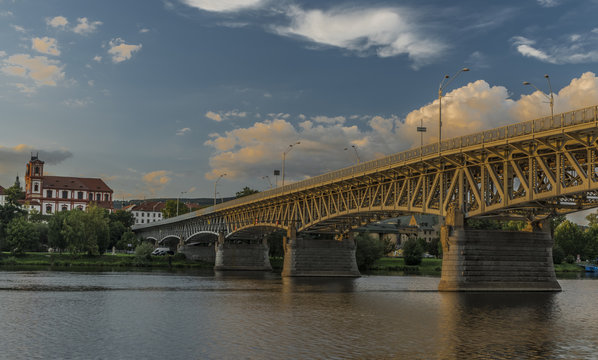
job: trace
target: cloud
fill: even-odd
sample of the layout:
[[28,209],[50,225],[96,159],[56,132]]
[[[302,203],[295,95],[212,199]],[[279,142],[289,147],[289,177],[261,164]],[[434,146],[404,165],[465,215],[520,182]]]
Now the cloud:
[[598,32],[591,31],[585,34],[564,34],[556,40],[549,39],[544,41],[544,46],[540,48],[536,46],[536,41],[522,36],[516,36],[511,39],[513,44],[521,55],[537,59],[544,62],[555,64],[572,64],[598,62]]
[[191,7],[206,11],[215,12],[233,12],[250,9],[258,8],[264,5],[268,0],[183,0],[183,3]]
[[341,124],[345,123],[346,119],[345,117],[341,116],[332,117],[324,116],[314,116],[316,117],[312,117],[312,120],[317,123],[332,124]]
[[320,10],[304,10],[296,6],[291,6],[286,14],[292,21],[291,26],[279,26],[274,28],[276,33],[285,36],[296,36],[318,44],[337,47],[356,52],[363,55],[367,55],[373,52],[380,57],[389,57],[401,55],[407,55],[414,61],[416,65],[426,63],[436,58],[446,50],[446,45],[430,37],[425,36],[419,27],[413,20],[416,16],[412,11],[402,8],[335,8],[326,11]]
[[76,26],[72,28],[72,31],[78,34],[82,35],[86,35],[96,31],[98,26],[104,24],[100,21],[91,21],[90,23],[87,17],[77,18],[77,24]]
[[142,176],[142,180],[147,187],[150,193],[154,194],[162,189],[167,184],[171,181],[171,172],[164,170],[160,170],[147,173]]
[[[343,121],[314,122],[316,118],[335,119],[327,117],[314,117],[296,124],[282,118],[275,118],[257,122],[248,127],[235,129],[222,134],[214,133],[204,144],[214,151],[209,161],[211,169],[204,177],[214,179],[223,172],[231,179],[255,179],[271,173],[273,169],[281,169],[281,156],[290,144],[301,141],[286,157],[286,178],[291,182],[350,165],[356,160],[354,154],[343,149],[355,145],[362,160],[367,161],[420,145],[420,138],[416,130],[422,120],[428,131],[424,136],[424,143],[436,143],[438,136],[438,99],[430,103],[408,113],[405,119],[400,119],[396,116],[364,116]],[[478,80],[446,93],[443,99],[443,139],[549,115],[550,111],[543,95],[537,92],[522,96],[516,100],[510,98],[508,89],[502,86],[490,86],[486,81]],[[555,94],[555,112],[562,112],[594,105],[598,96],[598,79],[594,73],[586,72]]]
[[143,28],[139,30],[139,33],[146,33],[150,31],[151,30],[147,28]]
[[538,4],[543,7],[554,7],[560,4],[558,0],[537,0]]
[[60,53],[57,46],[58,45],[56,39],[47,37],[40,38],[36,37],[32,39],[32,49],[45,54],[58,56]]
[[136,45],[126,44],[123,39],[119,38],[114,38],[109,43],[109,48],[108,52],[112,57],[113,63],[119,63],[123,61],[131,59],[133,53],[137,52],[142,48],[142,44]]
[[53,150],[36,148],[25,144],[20,144],[14,147],[8,147],[0,146],[0,185],[12,183],[16,174],[23,174],[27,162],[30,158],[31,153],[39,153],[39,157],[47,164],[53,165],[58,164],[73,156],[73,154],[68,150],[63,149]]
[[212,111],[209,111],[204,115],[208,118],[217,122],[221,122],[222,121],[222,117],[219,114]]
[[191,129],[189,128],[183,128],[178,130],[177,129],[176,135],[178,136],[182,136],[189,132],[191,132]]
[[8,54],[4,51],[0,50],[0,57],[3,57],[7,55]]
[[49,59],[45,56],[36,56],[32,57],[27,54],[15,54],[1,61],[0,70],[6,74],[21,77],[28,78],[34,81],[37,87],[45,85],[50,86],[56,86],[57,82],[64,78],[63,66],[56,60]]
[[90,98],[85,98],[83,99],[68,99],[64,101],[64,104],[69,107],[78,108],[84,107],[88,105],[93,103],[93,100]]
[[97,62],[101,62],[102,58],[102,57],[97,55],[93,57],[93,60]]
[[48,25],[55,28],[64,28],[69,24],[68,19],[62,16],[57,16],[52,18],[47,18],[46,21],[47,25]]
[[5,11],[0,11],[0,16],[5,17],[9,17],[13,16],[13,13],[11,11],[3,10]]
[[17,31],[18,32],[25,33],[26,31],[24,27],[17,25],[12,25],[13,29]]

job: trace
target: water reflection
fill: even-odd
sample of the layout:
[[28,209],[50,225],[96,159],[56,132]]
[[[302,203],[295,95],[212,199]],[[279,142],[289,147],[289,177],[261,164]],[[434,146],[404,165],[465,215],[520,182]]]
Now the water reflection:
[[554,321],[560,311],[555,301],[557,295],[553,293],[440,293],[440,303],[439,324],[441,347],[440,358],[519,358],[523,353],[525,358],[545,359],[553,357],[555,352]]

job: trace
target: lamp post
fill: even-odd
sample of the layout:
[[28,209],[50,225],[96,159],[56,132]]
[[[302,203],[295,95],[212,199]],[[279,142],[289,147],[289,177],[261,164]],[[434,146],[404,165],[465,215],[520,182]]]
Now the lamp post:
[[438,152],[441,152],[442,131],[441,133],[442,123],[442,102],[443,92],[453,80],[457,78],[460,73],[470,71],[470,68],[463,68],[454,74],[452,78],[448,75],[445,75],[439,85],[438,93],[439,107],[439,124],[438,147]]
[[282,187],[284,187],[285,181],[285,167],[286,155],[292,150],[294,145],[299,145],[300,143],[300,141],[295,142],[297,143],[291,144],[290,144],[288,148],[284,153],[283,151],[282,160]]
[[550,79],[548,74],[543,75],[547,80],[550,93],[550,95],[548,95],[531,83],[526,81],[523,82],[523,85],[529,85],[533,87],[543,95],[549,100],[549,102],[551,113],[551,119],[553,118],[554,114],[553,108],[554,106],[554,101],[553,92],[551,86]]
[[[360,158],[357,150],[357,146],[355,145],[351,145],[351,146],[354,150],[356,156],[357,162],[358,165],[360,162]],[[347,149],[349,148],[344,148],[345,151],[349,150]]]
[[177,216],[179,215],[179,200],[180,196],[181,196],[187,192],[186,191],[180,192],[179,198],[178,196],[177,198],[177,206],[176,210],[177,208],[176,212]]
[[423,147],[423,133],[427,131],[427,128],[425,127],[423,127],[423,119],[420,119],[420,125],[421,126],[417,127],[417,132],[420,132],[420,147],[424,148]]
[[217,196],[217,185],[219,181],[222,177],[226,176],[226,173],[224,173],[220,175],[216,181],[214,187],[214,206],[216,206]]
[[268,181],[270,189],[272,188],[272,184],[268,175],[264,176],[262,176],[262,179],[264,179]]

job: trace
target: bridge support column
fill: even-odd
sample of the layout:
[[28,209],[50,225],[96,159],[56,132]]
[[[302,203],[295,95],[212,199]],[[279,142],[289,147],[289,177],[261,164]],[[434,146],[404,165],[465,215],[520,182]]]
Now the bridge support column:
[[313,239],[302,238],[296,236],[293,228],[284,239],[284,249],[285,253],[282,277],[359,277],[360,273],[357,267],[355,256],[355,240],[351,237],[341,239],[343,240]]
[[185,254],[186,258],[192,260],[197,260],[206,262],[211,263],[215,263],[215,258],[216,252],[214,243],[197,243],[199,244],[188,245],[186,244],[180,247],[178,251],[181,253]]
[[443,248],[443,259],[441,280],[439,284],[439,291],[560,291],[561,288],[556,279],[552,257],[552,251],[553,241],[550,234],[548,221],[542,230],[529,228],[525,231],[478,230],[464,228],[464,216],[460,211],[453,209],[446,217],[446,225],[441,228],[441,240]]
[[220,233],[218,239],[216,246],[215,263],[214,270],[231,270],[254,271],[271,271],[272,269],[269,258],[269,247],[265,238],[258,242],[239,240],[233,240],[229,241],[224,239],[224,234]]

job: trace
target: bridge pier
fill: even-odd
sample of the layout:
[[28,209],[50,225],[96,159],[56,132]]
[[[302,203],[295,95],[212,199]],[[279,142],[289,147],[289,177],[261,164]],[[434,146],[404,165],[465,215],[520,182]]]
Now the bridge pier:
[[351,237],[340,240],[326,239],[312,239],[297,237],[295,229],[291,228],[283,239],[284,251],[285,252],[283,270],[281,276],[286,277],[358,277],[361,275],[357,267],[355,256],[355,240]]
[[272,269],[269,258],[269,248],[266,239],[262,239],[259,243],[255,243],[242,241],[226,241],[223,233],[219,233],[218,240],[216,245],[215,262],[214,270],[233,270],[256,271],[271,271]]
[[192,260],[197,260],[206,262],[211,263],[215,263],[216,252],[214,243],[198,243],[193,245],[185,244],[179,247],[178,252],[185,254],[186,258]]
[[439,291],[562,291],[556,279],[552,257],[553,240],[550,233],[548,221],[544,223],[542,229],[528,227],[527,231],[476,230],[465,228],[463,214],[457,210],[453,210],[451,214],[447,214],[446,225],[441,228],[441,240],[443,248],[443,259],[441,280],[439,284]]

